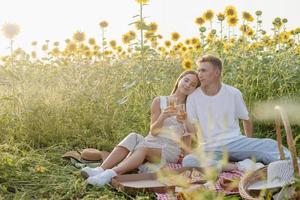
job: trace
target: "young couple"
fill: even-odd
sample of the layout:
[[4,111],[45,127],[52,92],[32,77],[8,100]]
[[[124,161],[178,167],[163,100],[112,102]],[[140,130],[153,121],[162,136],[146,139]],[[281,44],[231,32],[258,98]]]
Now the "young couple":
[[[249,118],[247,109],[243,100],[241,92],[237,89],[221,82],[222,66],[222,61],[217,57],[210,55],[206,55],[198,60],[198,72],[192,71],[185,71],[178,77],[173,90],[170,96],[160,96],[155,98],[151,106],[151,121],[150,132],[146,138],[136,133],[131,133],[118,144],[104,161],[100,167],[94,168],[85,167],[81,170],[81,174],[86,177],[89,184],[98,186],[102,186],[110,182],[113,177],[130,171],[137,168],[146,161],[153,163],[175,163],[180,159],[182,145],[189,148],[191,144],[191,135],[197,131],[191,121],[196,121],[200,128],[200,131],[203,138],[205,152],[213,152],[215,155],[222,155],[224,151],[227,151],[230,160],[237,161],[255,157],[257,161],[263,162],[266,164],[279,159],[279,154],[277,148],[277,144],[274,140],[249,138],[252,136],[252,126]],[[201,163],[198,154],[189,154],[183,160],[183,166],[202,166],[207,163]],[[177,105],[182,104],[186,105],[187,112],[187,116],[178,114],[176,107],[167,104],[170,97],[175,97]],[[242,136],[239,127],[239,118],[243,121],[245,133],[248,137]],[[285,152],[289,158],[288,150],[285,148]],[[215,159],[220,159],[220,157],[216,156]]]

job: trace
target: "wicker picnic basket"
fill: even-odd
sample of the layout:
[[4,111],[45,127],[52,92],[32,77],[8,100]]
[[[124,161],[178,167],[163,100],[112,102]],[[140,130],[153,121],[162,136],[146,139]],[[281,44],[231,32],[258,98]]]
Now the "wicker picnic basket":
[[[281,119],[283,122],[284,128],[286,132],[287,141],[289,150],[291,152],[292,162],[294,169],[295,174],[299,175],[299,168],[297,158],[296,148],[294,143],[290,125],[286,114],[282,107],[277,106],[275,107],[276,115],[275,123],[276,127],[276,133],[279,151],[281,160],[284,160],[285,158],[283,151],[282,145],[281,126]],[[266,166],[262,168],[245,175],[240,181],[239,184],[239,192],[242,198],[248,200],[256,200],[261,199],[260,195],[260,191],[251,191],[247,189],[250,185],[256,182],[263,180],[265,180],[267,176],[267,166]]]

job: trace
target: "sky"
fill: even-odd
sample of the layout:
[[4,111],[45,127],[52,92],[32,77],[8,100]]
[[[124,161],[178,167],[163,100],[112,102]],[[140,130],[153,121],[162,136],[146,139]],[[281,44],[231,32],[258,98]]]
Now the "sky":
[[[0,25],[2,30],[3,23],[10,22],[16,23],[21,27],[21,32],[15,39],[15,47],[21,47],[29,51],[32,50],[31,41],[38,41],[40,47],[46,39],[52,42],[58,41],[63,43],[65,39],[70,38],[74,32],[80,30],[86,33],[88,38],[93,36],[99,42],[100,34],[99,21],[106,20],[109,24],[106,34],[108,40],[114,39],[121,41],[121,35],[134,28],[134,27],[127,25],[134,21],[133,16],[139,13],[139,5],[133,0],[0,0]],[[263,28],[270,30],[274,17],[288,18],[287,28],[293,28],[300,27],[299,12],[300,4],[300,0],[196,0],[150,0],[150,4],[144,7],[144,15],[147,16],[146,21],[150,22],[155,21],[159,26],[158,32],[163,35],[165,39],[170,39],[170,33],[176,31],[180,33],[183,38],[197,36],[197,27],[194,22],[195,18],[201,16],[206,9],[213,9],[215,13],[222,12],[227,5],[231,5],[235,6],[240,14],[243,11],[249,11],[254,15],[255,11],[262,10]],[[8,52],[9,41],[4,36],[1,31],[0,38],[0,56]]]

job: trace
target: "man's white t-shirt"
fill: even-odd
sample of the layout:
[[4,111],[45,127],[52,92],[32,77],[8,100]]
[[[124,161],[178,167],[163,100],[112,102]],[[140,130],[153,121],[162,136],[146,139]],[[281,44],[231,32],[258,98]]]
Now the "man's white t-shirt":
[[240,130],[239,123],[239,119],[248,120],[249,118],[247,109],[243,99],[242,94],[239,90],[231,86],[224,84],[222,84],[220,91],[216,95],[212,96],[206,96],[199,86],[192,94],[188,96],[187,101],[187,114],[189,119],[194,122],[198,122],[203,139],[204,139],[205,147],[207,149],[223,146],[238,139],[242,136]]

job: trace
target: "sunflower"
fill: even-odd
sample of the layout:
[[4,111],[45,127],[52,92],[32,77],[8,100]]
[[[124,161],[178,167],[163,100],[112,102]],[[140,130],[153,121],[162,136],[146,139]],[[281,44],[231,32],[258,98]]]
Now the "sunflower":
[[206,27],[203,26],[199,28],[199,31],[203,33],[206,31]]
[[36,46],[37,45],[37,41],[33,41],[32,44],[32,46]]
[[163,39],[163,36],[159,34],[157,36],[158,39]]
[[153,32],[148,31],[144,33],[145,38],[148,39],[155,37],[154,36]]
[[95,50],[93,51],[92,52],[93,55],[98,57],[99,56],[101,55],[99,51]]
[[272,23],[273,24],[275,28],[280,29],[281,28],[283,24],[281,18],[277,17],[277,19],[276,17]]
[[45,43],[42,47],[43,52],[44,51],[47,51],[48,49],[48,45],[46,44]]
[[42,166],[38,166],[35,168],[35,172],[38,173],[43,173],[48,170],[44,167]]
[[247,25],[245,24],[240,26],[240,31],[243,33],[245,33],[251,28]]
[[255,33],[253,29],[251,28],[249,28],[246,33],[247,36],[252,37],[254,34]]
[[267,33],[265,30],[260,30],[261,34],[264,35]]
[[135,22],[135,26],[137,30],[144,30],[148,29],[148,27],[146,23],[142,20],[139,20]]
[[31,52],[31,57],[34,58],[38,57],[37,56],[36,52],[34,51]]
[[235,7],[233,6],[226,6],[225,9],[224,14],[225,12],[225,16],[229,17],[232,16],[236,16],[237,15],[237,11]]
[[161,46],[157,48],[159,49],[158,50],[161,52],[166,52],[166,51],[165,47]]
[[108,27],[108,22],[106,21],[101,21],[99,24],[99,25],[101,28],[105,28]]
[[67,44],[69,45],[67,46],[69,51],[73,52],[74,51],[78,48],[77,47],[76,43],[71,42]]
[[73,34],[73,39],[78,42],[81,42],[85,40],[85,33],[80,31],[78,31]]
[[206,10],[202,16],[202,18],[206,21],[212,21],[213,17],[214,17],[214,13],[213,10],[207,10],[207,12]]
[[52,49],[51,54],[55,56],[57,56],[61,53],[60,52],[59,48],[56,47]]
[[150,1],[148,0],[136,0],[137,3],[142,4],[146,4]]
[[190,39],[186,39],[185,42],[186,45],[190,45],[191,41]]
[[154,32],[156,32],[158,28],[158,27],[157,23],[153,22],[152,21],[149,25],[149,31]]
[[300,32],[300,27],[299,27],[295,29],[295,34],[299,34]]
[[204,24],[205,22],[205,21],[202,17],[198,17],[195,19],[195,23],[200,26]]
[[118,53],[122,52],[122,50],[123,50],[121,46],[117,46],[116,50],[117,50]]
[[174,33],[171,33],[171,38],[173,41],[177,41],[180,37],[180,34],[176,32],[172,32]]
[[229,41],[230,44],[234,44],[236,42],[236,38],[230,38]]
[[86,51],[90,49],[84,44],[80,44],[79,49],[83,51]]
[[131,40],[134,40],[136,37],[136,33],[134,31],[130,30],[128,33],[128,35],[129,35]]
[[84,51],[84,55],[89,58],[92,57],[93,53],[90,51]]
[[196,45],[200,43],[199,39],[195,37],[194,36],[191,40],[191,44],[194,45]]
[[131,39],[130,41],[130,35],[126,33],[127,34],[122,35],[122,41],[125,45],[126,44],[130,43]]
[[184,58],[181,64],[183,69],[186,70],[191,70],[192,68],[193,64],[192,60],[188,59],[189,58]]
[[153,37],[149,39],[151,43],[152,42],[157,42],[157,38],[155,37]]
[[59,42],[57,41],[53,43],[53,46],[59,46]]
[[284,18],[282,20],[283,23],[287,23],[288,21],[288,19]]
[[215,38],[215,35],[211,32],[210,31],[206,38],[207,43],[208,42],[212,42]]
[[262,11],[259,10],[254,13],[258,16],[261,16],[262,15]]
[[88,41],[89,44],[91,45],[95,45],[96,44],[96,40],[94,38],[90,38]]
[[237,16],[230,16],[232,17],[228,17],[227,20],[227,24],[232,27],[236,26],[238,22],[238,20]]
[[96,52],[97,51],[100,49],[100,46],[96,45],[94,45],[93,48]]
[[285,32],[281,32],[280,35],[280,41],[283,42],[287,42],[290,38],[291,34],[289,32],[283,31]]
[[179,42],[177,45],[178,48],[180,48],[184,46],[183,43]]
[[4,34],[5,37],[9,39],[12,39],[19,34],[20,30],[20,29],[19,25],[18,25],[14,23],[5,23],[2,28],[2,30]]
[[171,45],[171,41],[168,40],[167,39],[164,43],[167,48],[169,48]]
[[110,45],[113,49],[116,48],[117,42],[116,44],[116,40],[111,40],[109,43]]
[[181,49],[182,52],[186,52],[187,51],[187,47],[186,46],[182,46]]
[[242,18],[247,21],[250,22],[252,22],[254,19],[252,15],[248,12],[244,11],[243,13],[242,11]]
[[112,51],[106,50],[102,53],[106,56],[113,54],[112,53]]
[[155,47],[156,49],[159,44],[158,42],[154,41],[155,42],[151,42],[151,47],[155,49]]
[[226,16],[222,13],[218,13],[217,15],[217,19],[220,21],[224,21],[225,17]]

